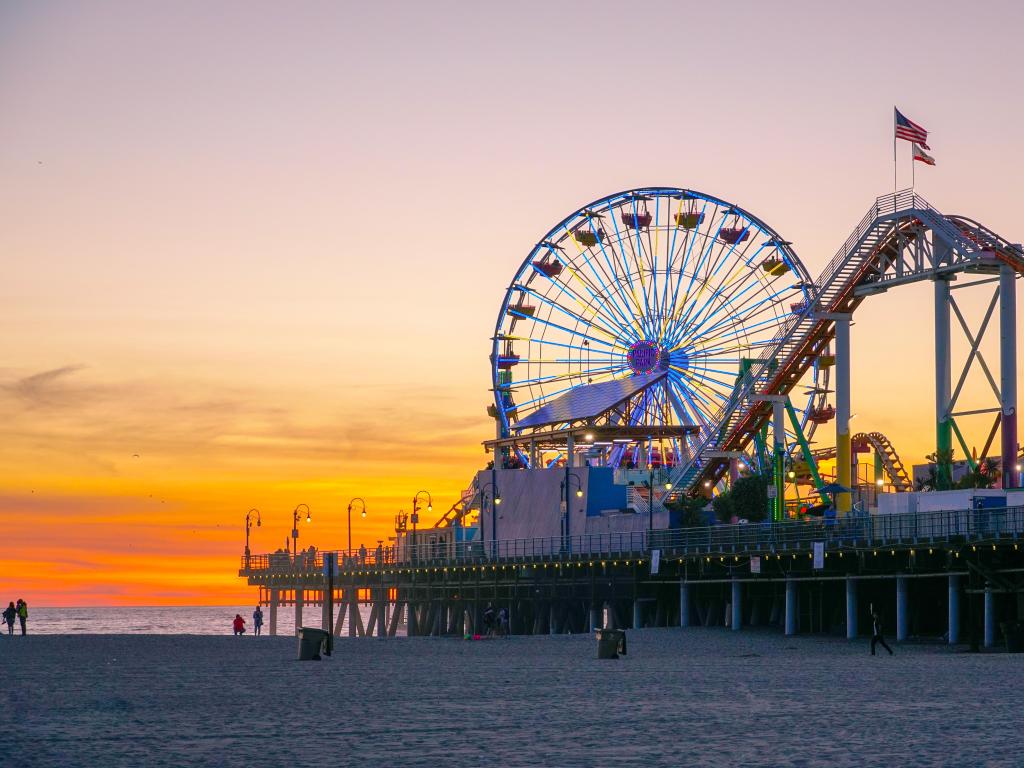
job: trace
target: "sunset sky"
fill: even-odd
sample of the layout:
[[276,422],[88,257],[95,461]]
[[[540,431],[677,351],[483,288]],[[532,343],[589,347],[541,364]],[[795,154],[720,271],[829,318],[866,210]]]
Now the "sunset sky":
[[[230,603],[255,596],[236,575],[248,508],[262,511],[252,549],[266,552],[283,545],[297,503],[313,510],[299,546],[342,547],[348,499],[364,496],[370,516],[354,520],[353,540],[376,544],[419,488],[429,490],[440,515],[486,460],[489,340],[505,288],[534,243],[561,218],[599,196],[656,183],[698,189],[744,206],[783,235],[815,276],[878,196],[893,190],[892,105],[928,128],[937,167],[917,167],[917,190],[941,211],[970,215],[1016,242],[1024,239],[1020,36],[1024,7],[1018,2],[932,3],[642,3],[26,2],[0,3],[0,598],[38,605]],[[931,286],[924,283],[869,299],[858,312],[854,335],[853,430],[885,432],[909,465],[934,449]],[[899,186],[909,186],[909,144],[900,142]],[[971,402],[990,406],[981,376],[968,382]],[[989,296],[981,290],[964,304],[978,312]],[[980,447],[988,425],[968,426]]]

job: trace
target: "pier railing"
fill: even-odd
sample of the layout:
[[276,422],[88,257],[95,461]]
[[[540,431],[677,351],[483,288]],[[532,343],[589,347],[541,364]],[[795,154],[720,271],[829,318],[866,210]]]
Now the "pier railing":
[[[1024,535],[1024,506],[884,514],[851,514],[836,520],[792,521],[597,534],[489,541],[422,544],[333,552],[340,572],[395,566],[439,566],[453,563],[514,562],[581,557],[642,557],[656,549],[677,555],[778,553],[810,549],[813,542],[823,542],[826,549],[869,549],[873,547],[1012,542]],[[242,572],[297,573],[323,572],[323,552],[304,552],[294,555],[283,552],[242,557]]]

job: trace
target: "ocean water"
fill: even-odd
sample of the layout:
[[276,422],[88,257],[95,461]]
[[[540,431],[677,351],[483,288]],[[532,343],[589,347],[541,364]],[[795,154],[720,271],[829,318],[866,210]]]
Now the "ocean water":
[[[98,607],[36,608],[30,605],[27,627],[28,634],[127,634],[186,635],[232,635],[232,619],[240,613],[246,621],[246,635],[252,634],[252,616],[255,604],[247,606]],[[278,636],[293,636],[295,629],[295,611],[292,606],[278,610]],[[306,606],[303,615],[303,625],[319,628],[321,620],[320,606]],[[264,605],[264,633],[269,633],[269,609]],[[360,606],[364,627],[369,617],[369,606]],[[20,634],[20,626],[15,622],[15,635]],[[397,632],[404,635],[404,622]],[[6,635],[6,625],[0,624],[0,628]]]

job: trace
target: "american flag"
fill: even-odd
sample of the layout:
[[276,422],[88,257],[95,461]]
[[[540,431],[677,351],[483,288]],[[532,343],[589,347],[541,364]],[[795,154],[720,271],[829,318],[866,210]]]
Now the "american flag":
[[895,114],[895,137],[919,144],[923,149],[930,149],[926,142],[927,140],[928,131],[921,126],[906,118],[898,109],[894,108]]

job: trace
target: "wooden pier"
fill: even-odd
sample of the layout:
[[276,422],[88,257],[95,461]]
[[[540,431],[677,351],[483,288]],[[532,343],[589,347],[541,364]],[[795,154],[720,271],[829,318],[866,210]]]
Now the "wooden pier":
[[[994,644],[999,623],[1024,620],[1024,552],[1019,548],[1024,531],[1024,507],[951,512],[874,516],[827,525],[801,522],[656,531],[634,534],[491,542],[471,548],[404,547],[326,554],[338,564],[329,580],[324,568],[325,553],[256,555],[243,562],[240,574],[260,590],[260,602],[269,606],[269,632],[276,635],[278,608],[294,605],[297,627],[302,625],[304,607],[320,607],[322,627],[341,637],[395,636],[402,625],[409,636],[483,634],[486,606],[507,610],[511,634],[584,633],[603,626],[618,628],[682,626],[777,626],[787,634],[806,632],[844,633],[851,639],[869,630],[873,605],[898,641],[914,636],[944,637],[948,643]],[[371,606],[365,624],[358,607]]]

